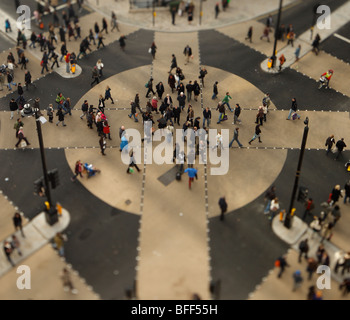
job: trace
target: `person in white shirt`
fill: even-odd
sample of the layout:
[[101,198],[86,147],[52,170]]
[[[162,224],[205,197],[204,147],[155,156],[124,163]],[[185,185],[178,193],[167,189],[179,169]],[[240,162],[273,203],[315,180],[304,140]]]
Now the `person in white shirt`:
[[99,59],[96,64],[99,74],[99,77],[102,77],[103,75],[102,70],[103,72],[104,65],[105,64],[103,64],[101,59]]

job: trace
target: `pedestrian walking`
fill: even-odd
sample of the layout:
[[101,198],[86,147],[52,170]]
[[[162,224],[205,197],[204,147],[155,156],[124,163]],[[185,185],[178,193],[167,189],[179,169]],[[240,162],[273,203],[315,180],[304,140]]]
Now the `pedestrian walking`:
[[341,193],[341,190],[340,185],[335,185],[331,192],[329,199],[330,200],[329,205],[331,206],[338,202],[340,197],[343,197]]
[[206,68],[203,68],[203,66],[200,70],[199,79],[201,79],[202,84],[203,88],[205,87],[204,83],[204,79],[208,72],[207,72]]
[[[211,109],[210,111],[209,107],[206,107],[203,111],[203,128],[208,128],[210,127],[211,117]],[[207,126],[205,126],[205,123],[207,123]]]
[[327,147],[326,154],[327,156],[329,152],[332,151],[333,146],[335,143],[334,135],[333,134],[331,135],[326,139],[325,146]]
[[172,54],[172,58],[171,62],[170,71],[168,72],[170,75],[171,71],[175,68],[176,69],[178,65],[177,66],[177,61],[175,56],[176,55]]
[[172,25],[175,25],[175,21],[177,10],[176,6],[174,5],[170,7],[171,14],[172,20]]
[[344,276],[345,272],[349,273],[350,271],[350,252],[347,252],[344,256],[344,262],[342,266],[342,270],[341,275]]
[[245,40],[249,40],[251,44],[252,42],[253,27],[251,25],[248,30],[247,35],[245,39]]
[[152,100],[151,101],[151,112],[153,111],[157,113],[155,114],[159,114],[158,109],[158,100],[156,96],[153,96]]
[[269,210],[270,215],[269,219],[272,224],[272,221],[276,214],[278,213],[280,209],[279,200],[276,196],[275,198],[271,200],[271,202]]
[[106,100],[110,99],[112,102],[113,105],[114,103],[114,101],[111,95],[111,88],[108,86],[107,86],[105,91],[105,95],[104,99]]
[[217,84],[218,86],[218,81],[215,81],[214,85],[213,86],[213,91],[212,100],[216,99],[218,94],[218,89]]
[[54,237],[52,246],[57,250],[59,255],[62,257],[64,257],[64,252],[65,254],[64,247],[64,242],[68,240],[67,239],[66,236],[61,233],[62,232],[57,232]]
[[105,46],[103,42],[104,38],[105,39],[102,34],[101,31],[98,36],[98,40],[97,49],[101,48],[100,47],[100,46],[105,47]]
[[63,108],[61,107],[59,107],[57,112],[56,115],[58,118],[58,122],[56,124],[57,127],[61,121],[62,122],[62,126],[66,126],[66,124],[64,122],[64,117],[65,117],[63,112]]
[[299,58],[301,50],[301,45],[298,45],[297,50],[296,48],[294,55],[295,53],[296,62],[300,61],[299,60]]
[[84,115],[86,117],[88,115],[88,111],[89,107],[88,102],[89,101],[85,100],[84,101],[81,108],[82,112],[81,117],[80,115],[80,119],[83,119]]
[[134,151],[132,148],[129,152],[129,156],[130,158],[128,167],[126,173],[130,174],[131,173],[134,171],[132,168],[135,167],[139,173],[141,171],[137,165],[136,162],[134,155]]
[[338,159],[341,154],[342,158],[343,158],[343,157],[342,153],[345,147],[347,147],[347,146],[344,141],[344,138],[342,138],[336,142],[337,154],[334,160],[338,160]]
[[72,182],[75,182],[77,177],[80,176],[82,179],[83,177],[82,173],[83,169],[83,165],[81,161],[79,160],[77,161],[76,161],[74,169],[74,173],[75,173],[73,177],[71,179]]
[[97,69],[99,74],[99,77],[102,77],[103,75],[103,71],[104,65],[101,59],[99,59],[96,64]]
[[126,42],[125,41],[127,38],[123,35],[121,35],[119,39],[119,43],[122,50],[125,51]]
[[160,82],[156,85],[156,89],[159,99],[162,100],[162,98],[164,91],[165,91],[164,86],[162,82]]
[[308,257],[308,253],[309,249],[308,239],[307,238],[303,240],[299,243],[299,251],[298,262],[301,263],[302,256],[304,255],[304,256],[307,261]]
[[278,274],[278,278],[281,278],[282,275],[285,270],[286,267],[289,267],[289,265],[286,259],[286,255],[284,255],[280,257],[276,260],[275,265],[276,266],[280,268],[280,270]]
[[239,132],[239,128],[237,126],[234,130],[234,133],[233,138],[230,142],[229,144],[229,148],[231,148],[234,141],[237,141],[238,144],[241,149],[243,146],[238,139]]
[[13,249],[10,242],[5,240],[4,243],[3,247],[4,251],[5,254],[7,259],[10,263],[14,268],[15,264],[13,261],[11,257],[12,251],[13,253]]
[[251,144],[251,142],[255,140],[257,137],[259,142],[259,143],[263,143],[262,142],[260,138],[261,131],[260,126],[260,124],[257,124],[255,128],[255,133],[251,140],[248,142],[250,146]]
[[216,110],[220,111],[219,112],[219,117],[217,123],[218,124],[220,124],[223,119],[224,121],[225,115],[225,107],[222,101],[219,101],[218,106],[217,104]]
[[155,59],[156,49],[157,51],[157,45],[156,47],[155,42],[152,42],[150,49],[150,53],[151,53],[153,59]]
[[106,139],[107,136],[109,140],[113,140],[112,139],[110,135],[110,127],[107,120],[104,120],[103,123],[103,134]]
[[185,65],[187,65],[189,63],[190,59],[192,56],[192,50],[190,46],[189,45],[185,45],[187,46],[185,47],[183,53],[185,56],[186,61]]
[[100,32],[101,33],[104,31],[106,31],[106,34],[108,34],[108,24],[106,18],[103,18],[102,21],[102,28]]
[[292,47],[294,47],[295,34],[294,31],[289,31],[287,34],[287,45],[291,44]]
[[192,97],[193,87],[193,86],[191,79],[187,85],[186,84],[186,89],[187,101],[190,102]]
[[174,92],[176,81],[174,75],[171,73],[170,72],[168,79],[168,83],[171,89],[172,93]]
[[12,235],[11,243],[11,247],[12,247],[14,251],[16,249],[20,257],[21,255],[22,257],[22,253],[20,249],[20,242],[18,238],[17,239],[16,235]]
[[106,140],[103,134],[101,135],[100,136],[99,143],[102,156],[103,155],[107,155],[103,152],[105,152],[106,146]]
[[314,203],[312,198],[308,198],[304,205],[305,209],[302,219],[304,221],[306,220],[307,216],[312,215],[312,211],[315,207]]
[[276,198],[276,188],[273,184],[266,192],[265,195],[264,200],[267,201],[267,204],[264,210],[264,214],[268,214],[270,211],[271,201]]
[[[296,113],[298,109],[298,105],[296,99],[297,98],[292,98],[292,103],[291,107],[289,111],[289,113],[286,119],[286,120],[290,120],[292,115],[292,114]],[[298,118],[300,119],[300,117],[298,114]]]
[[301,272],[300,270],[296,270],[293,274],[293,288],[292,290],[293,292],[297,290],[301,285],[303,281],[302,274],[301,276]]
[[321,231],[322,227],[321,221],[319,217],[318,216],[314,216],[314,218],[309,225],[310,227],[313,231],[312,235],[310,239],[312,239],[314,235],[319,233]]
[[217,19],[220,12],[219,2],[218,1],[215,5],[215,19]]
[[193,86],[194,100],[197,101],[198,101],[198,97],[200,93],[200,87],[197,81],[198,80],[194,80]]
[[7,77],[8,87],[9,91],[13,91],[11,85],[11,84],[15,86],[17,86],[17,85],[14,81],[14,77],[8,70],[7,73]]
[[[20,127],[18,133],[18,141],[15,146],[17,149],[18,147],[18,145],[21,144],[21,147],[25,147],[30,145],[30,144],[24,135],[23,128],[24,127]],[[22,140],[24,140],[25,144],[23,144]]]
[[153,79],[152,76],[146,84],[146,88],[148,89],[145,97],[148,98],[148,97],[151,91],[153,94],[154,96],[155,94],[155,93],[153,89]]
[[237,103],[234,110],[234,116],[232,124],[241,124],[242,122],[239,118],[239,117],[241,113],[241,108],[239,104]]
[[44,51],[43,56],[41,61],[42,71],[41,69],[41,74],[45,73],[44,72],[45,69],[48,73],[49,72],[48,65],[48,59],[49,61],[48,55],[46,51]]
[[74,286],[71,279],[70,273],[67,268],[64,267],[60,276],[63,284],[64,291],[66,292],[71,291],[71,293],[76,294],[78,293],[78,291]]
[[54,51],[52,58],[50,59],[53,59],[53,62],[51,66],[51,71],[55,65],[56,63],[58,69],[59,67],[58,59],[59,57]]
[[224,196],[220,198],[218,202],[219,205],[221,210],[220,219],[220,221],[223,221],[224,219],[224,214],[226,213],[227,209],[228,206],[226,201],[225,196]]
[[312,43],[312,49],[313,47],[312,52],[314,52],[317,56],[319,52],[319,46],[321,38],[320,38],[319,34],[316,34],[315,38]]
[[226,92],[225,96],[222,101],[223,105],[227,105],[230,111],[233,112],[232,108],[230,107],[229,100],[233,99],[232,98],[229,93],[230,92]]
[[263,125],[264,115],[264,111],[262,106],[259,106],[258,111],[256,115],[256,119],[255,123],[258,124],[259,122],[262,127]]
[[12,120],[14,116],[14,112],[16,111],[18,115],[19,114],[19,110],[18,105],[14,98],[13,97],[10,101],[9,106],[11,112],[10,119],[11,120]]
[[192,167],[188,167],[184,172],[188,174],[189,180],[189,189],[191,189],[191,185],[193,181],[194,183],[194,179],[195,177],[197,181],[198,179],[198,178],[197,174],[198,170]]
[[111,28],[112,26],[111,32],[115,31],[113,30],[116,29],[117,29],[118,32],[120,32],[117,20],[116,14],[112,11],[111,22]]
[[280,63],[279,66],[279,71],[281,71],[283,66],[286,61],[286,58],[283,53],[282,53],[279,58]]
[[[12,32],[11,24],[10,23],[9,19],[6,19],[5,22],[5,31],[6,33],[11,32]],[[17,7],[16,8],[17,10]]]
[[105,99],[102,94],[99,97],[98,105],[98,109],[102,114],[106,113],[104,112],[105,108]]
[[50,103],[47,109],[47,115],[49,118],[49,122],[52,123],[53,123],[53,119],[54,113],[53,105],[51,104]]
[[131,100],[130,102],[131,108],[131,113],[127,116],[129,116],[129,118],[133,117],[135,122],[139,122],[138,121],[136,114],[136,104],[135,102]]
[[183,92],[181,92],[180,95],[178,95],[177,99],[179,103],[179,108],[180,106],[181,111],[185,108],[186,100],[186,94],[185,96]]
[[25,238],[25,235],[23,231],[22,218],[20,213],[19,212],[15,212],[15,213],[12,219],[13,221],[14,226],[15,230],[16,231],[20,230],[22,237]]
[[91,83],[91,88],[95,82],[96,83],[99,84],[100,80],[99,82],[99,74],[97,68],[97,66],[94,66],[92,70],[92,75],[93,81]]
[[265,27],[263,31],[263,33],[261,37],[260,38],[261,41],[263,38],[266,38],[268,43],[269,41],[270,43],[269,32],[270,34],[270,29],[269,27]]

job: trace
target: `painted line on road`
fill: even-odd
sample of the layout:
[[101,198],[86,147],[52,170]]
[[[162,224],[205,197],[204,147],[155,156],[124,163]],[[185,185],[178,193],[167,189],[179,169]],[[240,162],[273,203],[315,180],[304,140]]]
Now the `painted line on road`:
[[341,40],[342,40],[350,44],[350,39],[347,38],[337,33],[334,33],[334,36]]

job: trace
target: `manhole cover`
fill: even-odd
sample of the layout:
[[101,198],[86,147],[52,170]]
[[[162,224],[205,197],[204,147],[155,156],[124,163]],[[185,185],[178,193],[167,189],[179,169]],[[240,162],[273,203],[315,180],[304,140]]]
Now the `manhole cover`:
[[131,200],[129,199],[128,198],[125,202],[126,205],[130,205],[131,204]]

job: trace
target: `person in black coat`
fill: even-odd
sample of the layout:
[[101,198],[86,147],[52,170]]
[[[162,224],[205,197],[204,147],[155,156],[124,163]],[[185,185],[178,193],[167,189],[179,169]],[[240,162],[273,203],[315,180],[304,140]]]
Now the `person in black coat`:
[[338,158],[341,154],[343,150],[346,146],[345,141],[344,143],[344,138],[341,138],[341,139],[337,141],[336,146],[336,147],[338,151],[337,155],[335,159],[336,161]]
[[205,68],[201,68],[199,78],[200,79],[202,80],[203,89],[205,87],[204,84],[204,79],[207,73],[207,70]]
[[180,106],[179,108],[176,104],[173,109],[173,111],[174,123],[178,123],[176,124],[180,125],[180,117],[181,111]]
[[168,108],[171,104],[172,105],[173,102],[171,97],[168,93],[164,99],[164,102]]
[[160,82],[156,85],[156,89],[159,99],[162,99],[163,94],[165,90],[164,87],[163,83],[161,82]]
[[177,66],[177,62],[176,58],[174,54],[172,54],[172,58],[171,62],[170,71],[167,73],[171,73],[171,71],[175,68],[176,70]]
[[220,220],[223,221],[224,219],[224,215],[227,210],[227,203],[225,199],[225,197],[221,197],[219,200],[218,204],[219,204],[221,211]]
[[67,125],[64,122],[64,114],[61,107],[59,107],[58,112],[57,110],[56,116],[58,116],[58,122],[56,124],[57,127],[59,123],[62,122],[62,125],[65,126]]
[[14,115],[14,111],[17,111],[17,115],[19,113],[18,109],[18,105],[16,101],[14,101],[16,100],[12,98],[9,104],[10,109],[11,113],[10,119],[12,120]]
[[186,94],[185,96],[183,92],[181,92],[180,95],[178,95],[177,99],[179,103],[179,107],[181,108],[182,111],[185,107],[186,101]]
[[152,94],[155,95],[155,93],[153,89],[153,78],[151,77],[148,82],[147,85],[147,87],[148,89],[146,94],[146,98],[148,98],[150,92],[154,93]]

